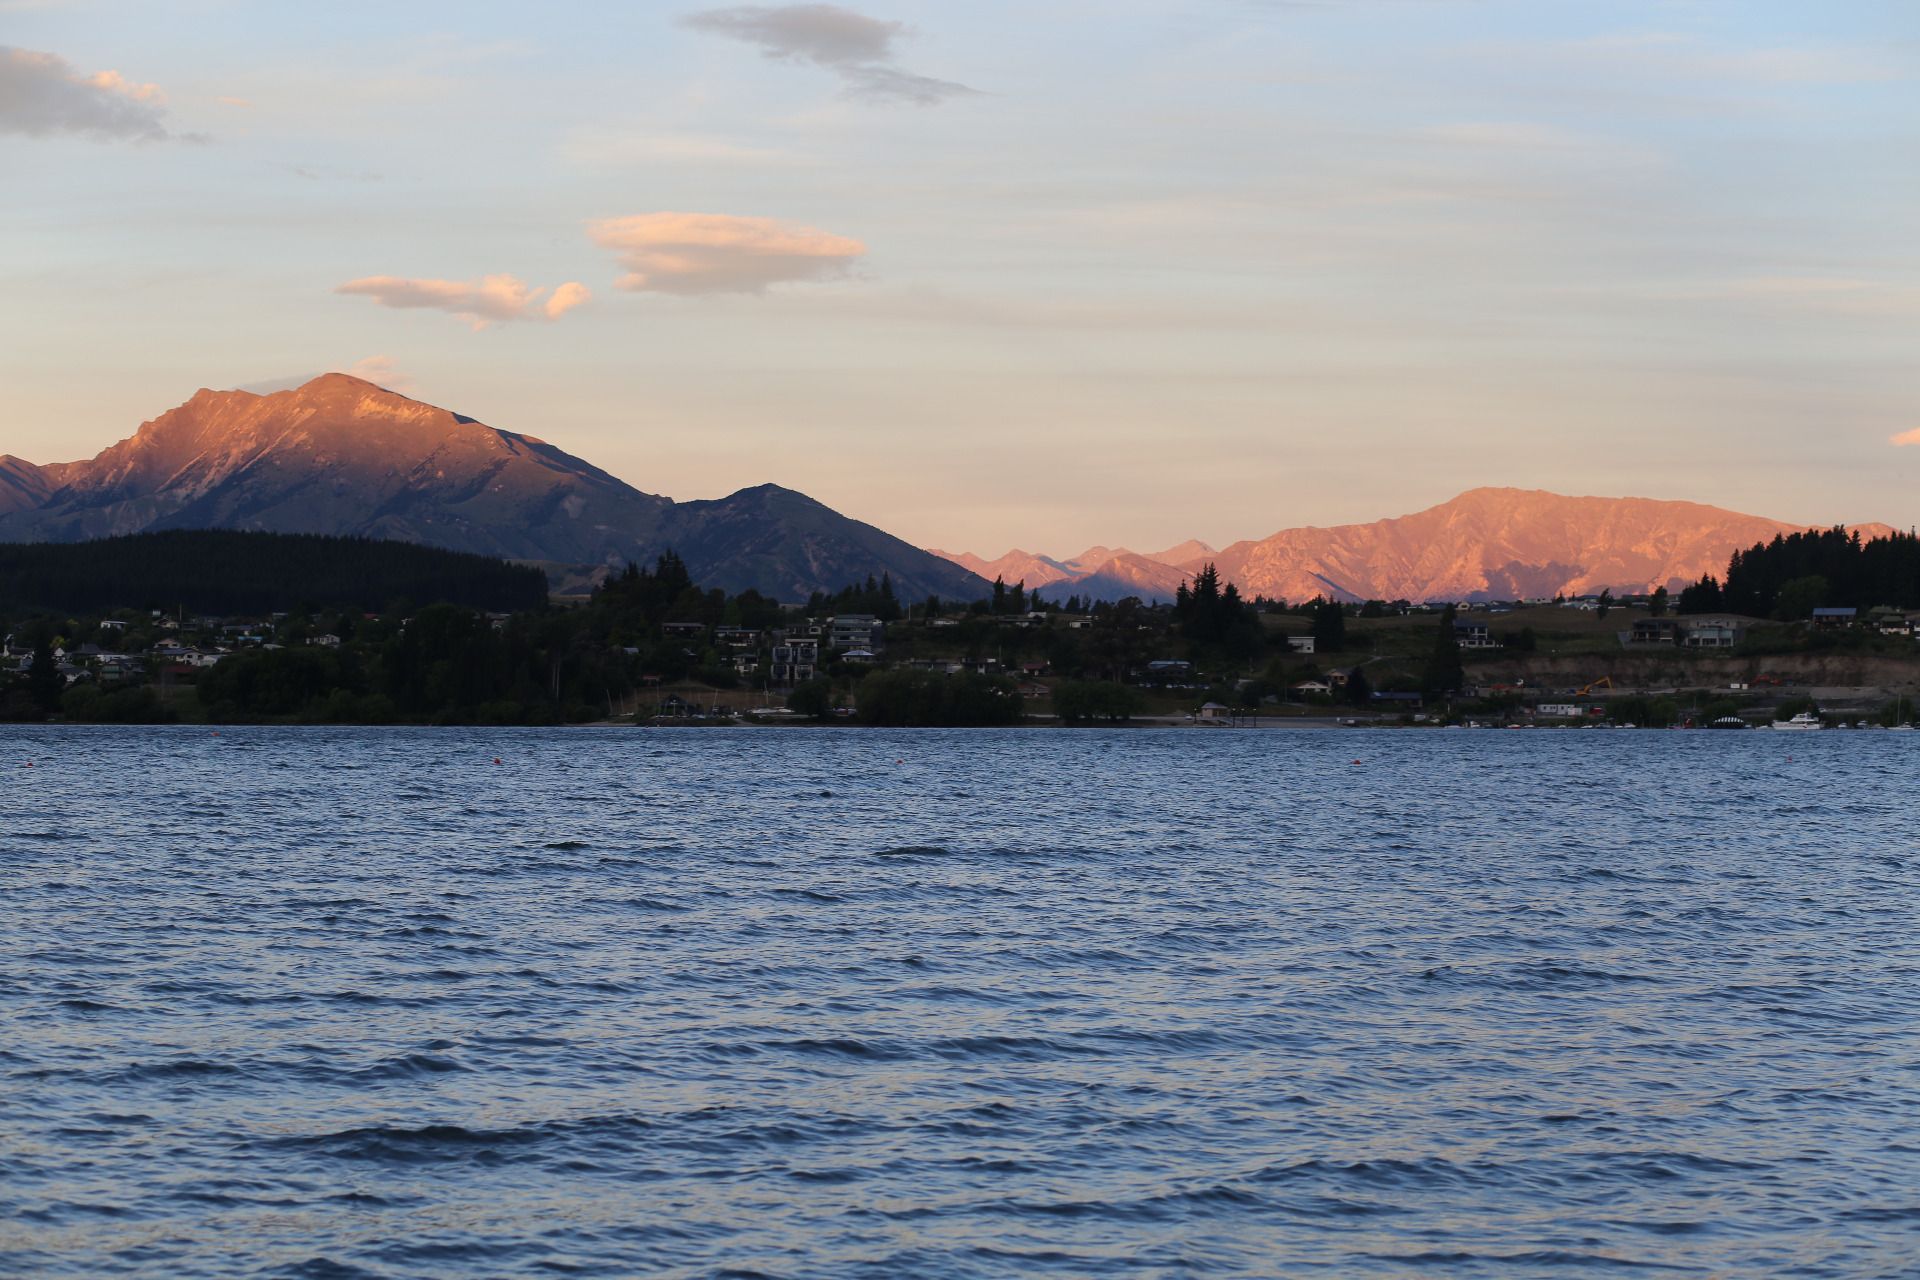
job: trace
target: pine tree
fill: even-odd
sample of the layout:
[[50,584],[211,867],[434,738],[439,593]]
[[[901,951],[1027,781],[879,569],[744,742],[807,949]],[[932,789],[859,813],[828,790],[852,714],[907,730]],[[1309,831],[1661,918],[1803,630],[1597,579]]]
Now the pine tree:
[[1458,691],[1464,682],[1464,671],[1455,630],[1456,611],[1453,605],[1448,604],[1442,614],[1423,675],[1423,690],[1430,696],[1440,696]]
[[28,689],[35,706],[44,712],[52,712],[58,708],[65,681],[59,672],[50,641],[42,639],[34,648],[28,672]]

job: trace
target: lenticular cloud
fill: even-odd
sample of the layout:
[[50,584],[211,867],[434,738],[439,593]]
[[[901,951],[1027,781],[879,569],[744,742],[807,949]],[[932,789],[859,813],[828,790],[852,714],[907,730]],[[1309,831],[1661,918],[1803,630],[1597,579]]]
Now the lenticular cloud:
[[552,289],[530,287],[512,275],[487,275],[477,282],[378,276],[359,278],[336,287],[336,293],[371,297],[382,306],[404,309],[436,309],[470,321],[477,331],[497,322],[539,318],[554,320],[591,299],[591,291],[581,283],[569,282]]
[[810,227],[783,223],[770,218],[675,212],[659,212],[597,221],[589,225],[589,235],[598,246],[613,251],[628,273],[615,283],[622,290],[690,295],[722,293],[761,293],[774,284],[831,279],[844,276],[867,249],[863,242]]

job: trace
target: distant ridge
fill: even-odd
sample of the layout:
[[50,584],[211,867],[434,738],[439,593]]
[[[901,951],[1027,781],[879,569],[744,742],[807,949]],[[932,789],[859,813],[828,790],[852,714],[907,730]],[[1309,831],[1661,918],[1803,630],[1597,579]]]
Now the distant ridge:
[[90,460],[40,466],[12,457],[0,458],[0,542],[68,542],[165,529],[219,529],[373,537],[592,571],[677,550],[702,586],[761,592],[789,602],[886,574],[901,597],[978,598],[987,585],[967,571],[792,491],[767,484],[708,502],[679,503],[641,490],[533,436],[506,431],[334,372],[272,395],[204,389]]
[[[1679,588],[1709,573],[1722,574],[1733,551],[1812,527],[1688,502],[1635,498],[1573,497],[1536,490],[1479,487],[1421,512],[1366,524],[1293,529],[1169,563],[1206,544],[1189,542],[1153,558],[1126,553],[1117,571],[1089,565],[1047,584],[1052,598],[1074,594],[1110,599],[1126,593],[1150,600],[1169,600],[1181,581],[1209,561],[1245,595],[1299,600],[1325,595],[1348,599],[1483,600]],[[1891,531],[1883,524],[1856,526],[1865,538]]]

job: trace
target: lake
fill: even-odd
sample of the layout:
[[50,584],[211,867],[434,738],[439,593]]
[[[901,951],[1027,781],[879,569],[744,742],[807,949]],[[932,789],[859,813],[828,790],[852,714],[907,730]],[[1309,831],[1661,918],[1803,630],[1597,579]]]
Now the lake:
[[1836,1277],[1920,1275],[1920,735],[1630,732],[192,729],[0,730],[0,1273],[38,1276],[1339,1277],[1657,1274]]

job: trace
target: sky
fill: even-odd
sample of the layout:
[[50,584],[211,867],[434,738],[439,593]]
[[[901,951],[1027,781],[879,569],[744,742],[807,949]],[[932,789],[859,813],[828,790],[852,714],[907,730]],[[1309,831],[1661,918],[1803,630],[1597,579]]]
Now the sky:
[[1695,500],[1786,520],[1920,522],[1920,5],[1907,0],[990,0],[749,6],[545,1],[0,0],[0,450],[43,463],[90,456],[204,386],[265,388],[336,368],[566,449],[655,494],[703,499],[773,480],[926,547],[1070,555],[1095,542],[1150,551],[1195,537],[1220,545],[1297,525],[1365,521],[1425,508],[1478,484]]

